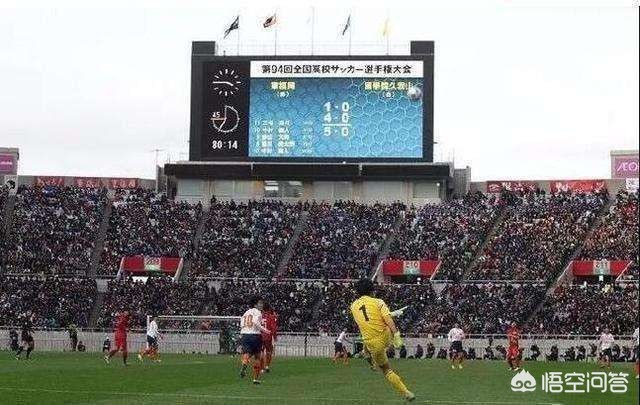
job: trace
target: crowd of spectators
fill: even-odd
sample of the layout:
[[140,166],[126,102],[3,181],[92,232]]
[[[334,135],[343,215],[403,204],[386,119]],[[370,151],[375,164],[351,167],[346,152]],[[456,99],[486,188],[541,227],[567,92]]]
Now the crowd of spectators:
[[124,311],[129,311],[131,315],[130,326],[134,328],[145,328],[147,315],[199,315],[202,311],[204,304],[212,293],[205,282],[198,281],[182,282],[173,282],[172,278],[164,276],[158,277],[149,277],[146,282],[131,279],[113,280],[108,283],[108,289],[104,297],[102,308],[97,320],[97,326],[108,328],[113,326],[116,313]]
[[604,217],[602,222],[586,241],[581,252],[581,258],[587,260],[599,260],[603,259],[616,260],[634,260],[637,264],[638,258],[639,230],[638,201],[638,193],[629,193],[622,191],[617,194],[615,202],[611,207],[609,213]]
[[[352,283],[345,283],[331,282],[325,284],[322,289],[321,301],[318,306],[316,317],[311,322],[310,329],[316,332],[328,334],[335,334],[345,329],[351,332],[356,332],[356,327],[353,321],[349,306],[357,298]],[[421,318],[435,300],[436,295],[430,283],[403,285],[397,284],[376,286],[375,297],[383,299],[390,307],[391,311],[406,307],[402,316],[396,319],[397,326],[404,332],[412,331],[411,326]]]
[[314,305],[320,299],[321,289],[315,283],[293,282],[249,281],[228,281],[221,284],[216,296],[216,315],[239,316],[249,308],[249,299],[253,296],[260,296],[271,305],[278,315],[279,330],[284,331],[305,331],[311,319]]
[[96,282],[92,279],[48,277],[44,278],[29,276],[22,276],[16,277],[0,275],[0,325],[7,325],[20,326],[23,321],[29,319],[35,327],[59,328],[74,324],[81,327],[88,326],[89,317],[97,292]]
[[306,228],[299,237],[287,268],[286,277],[312,279],[330,278],[335,279],[356,279],[368,274],[371,270],[381,247],[405,208],[402,203],[365,205],[350,201],[338,201],[333,204],[326,203],[312,204],[309,208],[309,216]]
[[117,272],[120,261],[123,256],[130,256],[143,255],[150,256],[187,257],[192,253],[195,236],[202,209],[201,205],[174,201],[161,194],[149,190],[138,189],[128,191],[118,190],[113,200],[109,224],[101,258],[99,272],[105,274],[113,274]]
[[4,251],[4,263],[8,271],[18,273],[85,274],[89,266],[96,235],[100,225],[106,200],[106,189],[87,189],[68,187],[33,187],[24,185],[19,187],[14,210],[14,217],[11,232],[6,241]]
[[570,256],[582,242],[587,232],[607,201],[607,193],[582,194],[558,193],[549,196],[539,193],[530,193],[514,200],[510,213],[498,228],[496,233],[482,253],[479,261],[471,270],[470,278],[476,280],[529,280],[548,281],[557,274]]
[[603,328],[608,328],[612,334],[632,334],[638,324],[638,285],[632,283],[623,286],[576,284],[558,287],[551,296],[547,297],[542,309],[531,323],[531,333],[562,334],[594,335],[602,333]]
[[468,194],[465,198],[447,201],[437,205],[426,205],[419,210],[413,207],[407,210],[404,220],[391,247],[389,254],[389,259],[410,260],[442,260],[437,276],[438,279],[451,279],[456,280],[461,277],[475,255],[479,247],[492,227],[499,212],[499,207],[495,197],[488,197],[481,193]]
[[293,233],[303,207],[302,204],[289,204],[284,202],[264,200],[245,203],[221,202],[213,199],[206,221],[206,226],[193,260],[192,272],[199,275],[230,277],[273,277],[279,262]]
[[[4,206],[8,196],[8,187],[4,185],[0,185],[0,249],[4,250],[4,238],[5,234],[4,219]],[[2,254],[0,254],[0,267],[3,261]]]

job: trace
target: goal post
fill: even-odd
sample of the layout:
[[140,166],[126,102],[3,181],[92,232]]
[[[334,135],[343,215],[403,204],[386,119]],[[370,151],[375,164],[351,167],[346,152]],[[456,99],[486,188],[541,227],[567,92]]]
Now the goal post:
[[[161,352],[170,353],[215,354],[231,354],[236,353],[239,337],[240,316],[192,315],[161,315],[154,315],[162,338],[159,342]],[[151,321],[152,315],[146,316],[147,327]]]

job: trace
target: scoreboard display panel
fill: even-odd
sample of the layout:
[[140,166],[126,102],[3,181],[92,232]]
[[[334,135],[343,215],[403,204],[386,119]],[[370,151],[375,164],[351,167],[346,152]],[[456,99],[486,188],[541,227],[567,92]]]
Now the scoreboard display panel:
[[199,76],[192,79],[192,135],[191,160],[300,161],[432,161],[432,133],[433,63],[422,56],[405,57],[333,58],[286,58],[216,57],[201,62],[192,74]]

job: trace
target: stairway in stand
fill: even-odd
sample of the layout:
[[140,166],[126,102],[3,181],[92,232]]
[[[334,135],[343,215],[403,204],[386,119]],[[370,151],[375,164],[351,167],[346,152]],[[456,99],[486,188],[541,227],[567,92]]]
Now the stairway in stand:
[[99,228],[91,255],[89,267],[88,276],[93,277],[97,274],[98,268],[101,258],[105,240],[109,224],[109,220],[112,212],[112,204],[110,200],[108,200],[103,208],[103,214],[101,223]]
[[300,215],[292,236],[288,242],[284,252],[278,264],[275,277],[284,277],[287,269],[287,266],[293,254],[294,250],[293,250],[298,241],[299,237],[306,228],[309,216],[309,211],[303,211]]

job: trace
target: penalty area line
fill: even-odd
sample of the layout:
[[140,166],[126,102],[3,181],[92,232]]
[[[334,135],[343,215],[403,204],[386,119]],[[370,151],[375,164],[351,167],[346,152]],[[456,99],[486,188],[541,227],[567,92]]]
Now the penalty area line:
[[[298,400],[328,402],[337,402],[396,403],[405,402],[402,400],[393,400],[354,398],[331,398],[311,397],[295,398],[287,397],[228,395],[202,394],[174,393],[156,393],[134,392],[102,391],[76,390],[69,390],[37,388],[0,387],[0,391],[33,392],[68,394],[80,395],[85,394],[91,394],[121,396],[163,397],[213,399],[260,400],[273,400],[277,401]],[[522,405],[563,405],[559,403],[531,402],[524,402],[520,401],[516,402],[480,401],[455,401],[433,400],[426,400],[422,401],[418,398],[418,403],[483,405],[509,405],[513,404]]]

